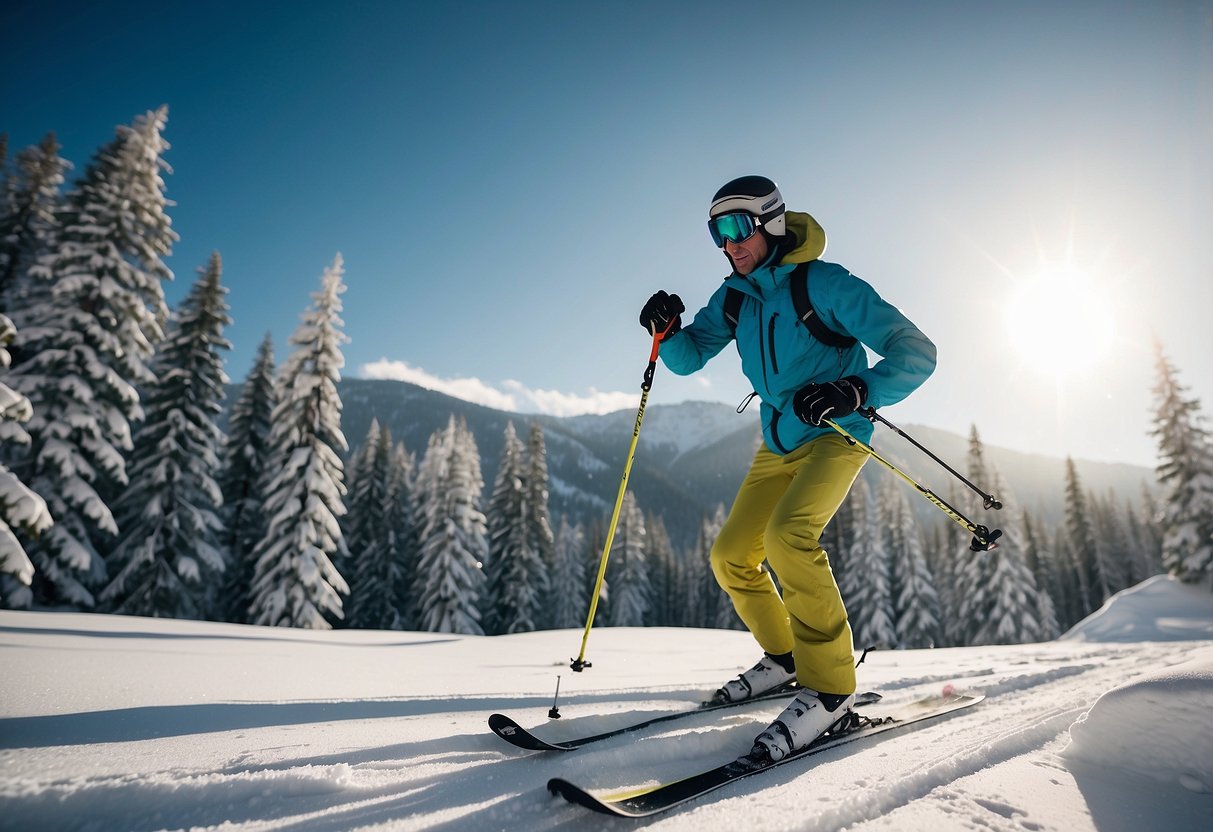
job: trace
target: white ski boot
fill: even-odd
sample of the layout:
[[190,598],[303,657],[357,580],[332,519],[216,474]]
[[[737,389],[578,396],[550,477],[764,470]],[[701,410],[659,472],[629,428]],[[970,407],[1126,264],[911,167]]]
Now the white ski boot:
[[773,762],[777,762],[811,744],[823,734],[847,719],[855,700],[855,694],[844,695],[821,694],[806,688],[801,690],[775,721],[755,739],[754,746],[750,753],[751,757],[767,757]]
[[707,704],[716,705],[742,701],[766,694],[793,683],[796,678],[794,669],[789,671],[776,659],[767,653],[757,664],[717,690]]

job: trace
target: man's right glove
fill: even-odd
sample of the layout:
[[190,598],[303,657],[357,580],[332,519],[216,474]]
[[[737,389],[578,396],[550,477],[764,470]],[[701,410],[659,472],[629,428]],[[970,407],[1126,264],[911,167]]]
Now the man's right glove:
[[793,412],[803,422],[819,427],[825,419],[836,420],[855,411],[863,405],[867,397],[867,384],[857,376],[850,376],[823,384],[810,384],[798,391],[793,398]]
[[669,294],[664,291],[659,291],[650,297],[642,309],[639,318],[640,324],[651,334],[665,332],[665,338],[679,330],[681,326],[680,313],[685,311],[685,307],[678,294]]

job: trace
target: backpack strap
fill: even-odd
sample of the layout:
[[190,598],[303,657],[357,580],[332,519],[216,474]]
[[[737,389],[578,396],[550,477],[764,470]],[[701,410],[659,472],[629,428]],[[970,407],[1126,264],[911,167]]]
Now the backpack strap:
[[[824,324],[813,308],[808,294],[808,282],[810,267],[815,261],[797,264],[790,276],[790,286],[795,312],[800,321],[814,338],[828,346],[844,349],[852,347],[857,343],[857,339],[834,331]],[[729,286],[726,290],[723,309],[726,321],[735,334],[737,327],[744,294],[739,290]]]
[[727,322],[734,334],[736,333],[740,311],[744,298],[743,293],[739,290],[732,287],[727,288],[723,306],[724,315]]
[[826,345],[842,349],[849,348],[859,342],[854,338],[837,332],[827,327],[813,308],[809,297],[808,280],[811,266],[815,261],[797,264],[790,276],[790,285],[795,312],[799,320],[808,330],[812,336]]

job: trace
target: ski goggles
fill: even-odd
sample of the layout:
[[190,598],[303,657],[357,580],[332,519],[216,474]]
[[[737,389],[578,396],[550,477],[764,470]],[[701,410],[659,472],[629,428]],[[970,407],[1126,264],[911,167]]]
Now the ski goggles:
[[753,236],[759,226],[759,220],[749,213],[728,213],[709,219],[708,225],[709,231],[714,242],[718,248],[724,248],[726,240],[737,244],[743,242]]

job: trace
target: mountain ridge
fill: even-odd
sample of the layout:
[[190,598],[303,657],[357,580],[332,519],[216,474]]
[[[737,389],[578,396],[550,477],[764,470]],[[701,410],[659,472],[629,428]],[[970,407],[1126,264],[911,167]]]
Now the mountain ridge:
[[[402,381],[346,378],[337,385],[343,401],[342,429],[352,450],[363,441],[373,417],[411,452],[422,455],[430,434],[444,426],[452,415],[466,420],[479,448],[486,493],[491,487],[502,449],[505,426],[511,420],[521,436],[532,422],[542,425],[547,449],[553,523],[563,513],[590,526],[605,522],[616,495],[636,416],[635,410],[567,417],[513,413],[483,406]],[[642,509],[662,516],[675,545],[689,546],[698,532],[701,516],[731,502],[761,438],[757,413],[737,414],[734,406],[715,402],[693,401],[647,407],[629,485]],[[1063,517],[1065,460],[984,444],[987,463],[997,469],[1020,505],[1049,526],[1055,525]],[[1153,470],[1137,465],[1074,459],[1084,490],[1139,504],[1144,483],[1153,488]],[[950,475],[894,433],[878,425],[875,443],[882,455],[946,499],[952,482]],[[967,437],[924,425],[905,425],[903,429],[958,471],[966,471]],[[881,465],[866,465],[864,475],[874,485],[890,474]],[[972,519],[990,526],[1012,523],[1010,515],[994,513]],[[912,501],[925,517],[936,511],[924,500]],[[988,491],[992,483],[978,483]]]

